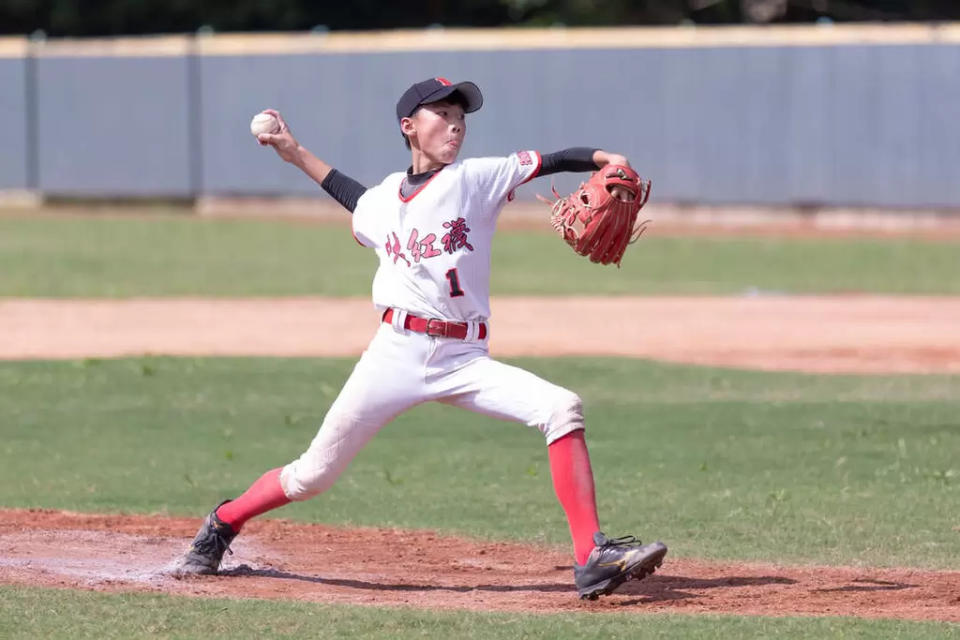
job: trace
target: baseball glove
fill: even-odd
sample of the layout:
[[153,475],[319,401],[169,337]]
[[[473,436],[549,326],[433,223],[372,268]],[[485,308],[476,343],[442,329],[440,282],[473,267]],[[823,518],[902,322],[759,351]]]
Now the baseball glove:
[[553,226],[576,253],[588,257],[595,263],[619,265],[628,245],[636,241],[646,228],[649,220],[637,222],[638,214],[649,198],[650,182],[642,179],[631,167],[620,165],[607,165],[596,172],[575,192],[564,198],[553,189],[554,196],[558,199],[552,205],[551,222]]

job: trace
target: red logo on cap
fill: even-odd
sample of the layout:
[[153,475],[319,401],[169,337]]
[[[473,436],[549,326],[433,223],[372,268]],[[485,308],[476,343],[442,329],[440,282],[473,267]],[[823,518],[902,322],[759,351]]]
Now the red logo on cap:
[[444,86],[450,86],[452,83],[447,79],[443,77],[436,77],[435,80]]

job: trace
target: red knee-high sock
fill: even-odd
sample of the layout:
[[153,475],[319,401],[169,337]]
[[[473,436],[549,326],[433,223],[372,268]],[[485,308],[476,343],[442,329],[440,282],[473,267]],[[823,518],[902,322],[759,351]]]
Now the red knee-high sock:
[[251,485],[241,496],[224,504],[217,509],[217,516],[223,521],[231,525],[234,531],[238,532],[245,522],[258,515],[287,504],[291,502],[284,493],[280,481],[281,468],[276,468],[267,472]]
[[574,546],[574,551],[577,563],[583,566],[594,547],[593,534],[599,529],[593,476],[583,430],[578,430],[566,435],[552,443],[548,448],[551,471],[555,492],[566,514]]

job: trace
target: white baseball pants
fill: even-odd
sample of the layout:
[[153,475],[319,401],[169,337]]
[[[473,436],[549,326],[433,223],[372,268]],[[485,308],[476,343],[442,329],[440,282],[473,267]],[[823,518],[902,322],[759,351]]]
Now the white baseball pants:
[[290,500],[304,500],[329,489],[355,456],[380,429],[401,413],[423,402],[438,401],[501,419],[520,422],[540,430],[549,444],[573,431],[584,428],[581,401],[575,393],[546,381],[529,372],[491,359],[485,341],[433,337],[383,323],[327,413],[316,436],[303,454],[282,469],[280,480],[284,492]]

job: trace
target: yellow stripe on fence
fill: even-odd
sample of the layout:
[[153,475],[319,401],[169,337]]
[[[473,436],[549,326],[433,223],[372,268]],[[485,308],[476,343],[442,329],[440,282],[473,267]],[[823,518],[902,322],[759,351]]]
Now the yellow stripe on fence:
[[[77,39],[51,39],[32,44],[34,54],[43,57],[144,57],[184,55],[191,52],[218,56],[358,53],[402,51],[479,51],[557,49],[613,49],[804,46],[831,46],[865,44],[908,45],[917,44],[960,43],[960,23],[878,23],[860,24],[750,26],[718,26],[470,29],[452,28],[358,32],[329,32],[315,33],[291,32],[203,34],[196,37],[183,35]],[[16,57],[25,55],[27,44],[26,38],[0,38],[0,57]]]
[[27,42],[25,38],[5,37],[0,37],[0,58],[21,58],[26,55],[27,47]]

